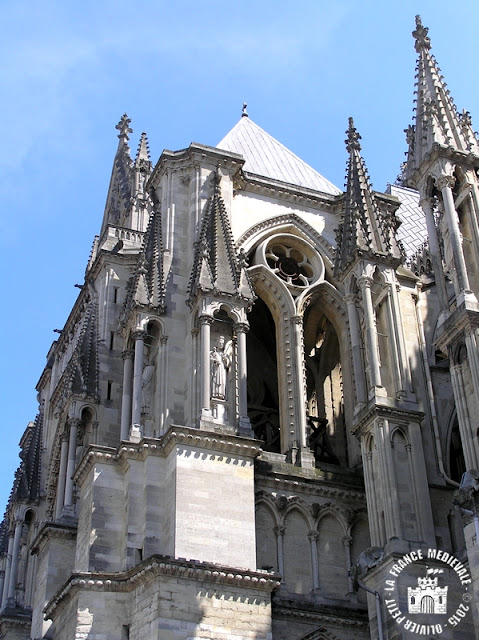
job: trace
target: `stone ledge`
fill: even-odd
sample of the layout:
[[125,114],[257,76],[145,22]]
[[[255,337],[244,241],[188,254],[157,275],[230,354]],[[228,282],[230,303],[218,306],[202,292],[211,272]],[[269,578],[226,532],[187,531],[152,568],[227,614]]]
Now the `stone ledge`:
[[32,554],[37,554],[44,546],[51,537],[74,539],[77,534],[77,525],[73,524],[67,524],[59,522],[45,522],[34,540],[32,544],[31,551]]
[[319,624],[323,624],[339,626],[346,628],[356,628],[364,631],[368,631],[368,614],[367,609],[353,609],[349,607],[344,607],[310,603],[306,600],[296,600],[280,598],[275,597],[272,602],[272,612],[273,618],[300,618],[309,620]]
[[74,572],[67,581],[54,595],[44,609],[46,619],[53,619],[58,613],[58,607],[63,608],[80,589],[107,592],[130,592],[146,579],[159,576],[165,576],[235,586],[245,589],[253,589],[270,593],[280,586],[280,578],[278,574],[260,570],[244,570],[211,563],[182,559],[174,559],[168,556],[154,555],[127,571],[111,573],[97,572]]
[[150,455],[166,457],[176,445],[196,447],[214,452],[219,452],[242,457],[255,458],[261,453],[261,442],[238,434],[227,434],[176,425],[172,425],[168,430],[165,435],[160,438],[142,438],[138,443],[122,441],[116,450],[112,448],[96,445],[92,445],[75,472],[74,483],[81,484],[94,462],[100,462],[108,464],[115,464],[119,462],[126,467],[129,458],[143,461]]

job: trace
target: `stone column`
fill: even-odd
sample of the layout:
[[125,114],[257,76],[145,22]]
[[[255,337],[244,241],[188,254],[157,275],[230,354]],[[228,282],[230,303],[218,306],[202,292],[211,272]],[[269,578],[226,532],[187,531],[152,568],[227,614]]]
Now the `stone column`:
[[8,596],[9,586],[11,573],[12,561],[14,538],[14,532],[10,531],[8,535],[9,538],[8,543],[7,559],[6,563],[5,574],[4,587],[2,597],[1,608],[3,609],[6,604]]
[[58,477],[57,495],[56,500],[55,519],[57,520],[61,517],[64,504],[65,494],[66,475],[68,456],[68,437],[66,433],[62,433],[61,438],[60,461]]
[[213,317],[204,315],[199,318],[200,326],[201,354],[200,352],[201,389],[200,397],[201,405],[201,414],[206,417],[210,417],[211,413],[210,396],[211,398],[210,363],[210,355],[211,347],[210,342],[211,325],[213,321]]
[[476,391],[479,390],[479,356],[478,333],[478,329],[471,329],[465,333],[465,341],[467,353],[467,357],[473,381],[474,387]]
[[364,310],[369,367],[370,367],[371,384],[372,388],[381,387],[381,383],[380,370],[378,358],[378,344],[376,326],[371,291],[372,279],[366,276],[362,276],[359,280],[364,306]]
[[248,417],[247,396],[247,361],[246,338],[246,334],[249,329],[249,325],[245,323],[239,323],[234,325],[234,329],[237,337],[238,367],[238,383],[239,397],[238,401],[239,425],[240,428],[250,428],[250,422]]
[[141,437],[141,410],[142,392],[143,372],[144,350],[144,343],[145,331],[136,331],[133,335],[135,342],[134,364],[133,381],[132,416],[131,421],[131,431],[130,440],[139,441]]
[[419,203],[425,214],[431,259],[435,277],[436,284],[438,288],[438,293],[440,305],[442,310],[448,310],[449,307],[443,267],[441,258],[441,254],[433,210],[433,198],[421,198]]
[[361,440],[361,446],[363,458],[365,488],[368,511],[369,524],[371,543],[374,546],[383,546],[385,541],[382,538],[379,524],[378,503],[375,487],[373,467],[373,455],[372,451],[368,451],[366,447],[366,443],[363,436]]
[[456,273],[457,277],[458,295],[462,292],[470,292],[469,282],[462,244],[462,237],[459,226],[458,215],[455,208],[454,199],[452,191],[455,181],[454,176],[442,176],[437,182],[437,186],[441,191],[443,197],[444,211],[448,228]]
[[133,361],[134,351],[131,349],[127,349],[123,351],[122,356],[124,362],[123,373],[123,392],[122,397],[121,420],[120,439],[121,441],[128,440],[129,432],[129,428],[131,423],[132,411],[132,390],[133,368]]
[[283,583],[285,582],[284,573],[284,565],[283,542],[283,538],[285,530],[285,526],[274,526],[274,532],[276,536],[277,542],[277,552],[278,568],[278,572],[281,576],[281,582]]
[[66,473],[65,489],[64,508],[71,510],[73,516],[73,476],[75,468],[75,464],[77,440],[78,428],[80,421],[81,420],[75,419],[70,421],[69,439],[68,448],[68,457]]
[[167,391],[168,393],[168,347],[167,349],[168,336],[161,335],[160,339],[159,362],[160,379],[157,388],[158,405],[160,418],[160,436],[166,431],[168,414]]
[[294,336],[296,375],[297,413],[297,418],[296,437],[297,443],[302,450],[306,445],[306,399],[305,394],[304,365],[303,340],[303,317],[298,315],[291,318],[292,322]]
[[15,606],[15,591],[17,579],[18,561],[19,559],[20,543],[23,521],[19,520],[15,520],[15,525],[13,543],[13,547],[10,573],[7,597],[7,602],[8,606]]
[[356,389],[357,401],[358,404],[365,404],[367,400],[367,395],[365,387],[364,372],[364,367],[361,354],[361,339],[358,319],[355,301],[355,296],[349,293],[345,298],[347,305],[348,316],[352,349],[353,369]]
[[3,596],[5,585],[5,570],[3,569],[4,570],[0,570],[0,603],[3,598]]
[[310,542],[311,554],[312,568],[313,590],[319,589],[319,565],[318,558],[317,541],[319,537],[319,532],[314,530],[309,532],[308,533],[308,538]]
[[352,563],[351,554],[351,549],[352,537],[348,536],[344,536],[342,539],[345,551],[345,560],[347,572],[348,580],[348,593],[353,593],[354,589],[353,587],[353,583],[351,575],[351,567]]
[[428,484],[420,424],[415,422],[410,422],[408,432],[410,443],[406,445],[406,449],[409,453],[410,467],[410,476],[412,480],[412,485],[411,489],[415,497],[415,508],[421,535],[421,540],[423,540],[432,548],[436,543],[433,517]]
[[461,365],[454,365],[450,367],[451,380],[455,401],[459,427],[464,454],[465,459],[466,469],[478,469],[478,458],[472,435],[470,416],[464,392],[464,385]]

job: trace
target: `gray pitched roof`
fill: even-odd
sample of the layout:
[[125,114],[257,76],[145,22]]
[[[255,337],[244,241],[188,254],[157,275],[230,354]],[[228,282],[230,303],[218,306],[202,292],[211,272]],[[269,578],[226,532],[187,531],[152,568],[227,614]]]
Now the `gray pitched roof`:
[[398,239],[402,242],[407,256],[412,256],[424,242],[427,238],[427,232],[426,223],[423,211],[419,205],[419,193],[415,190],[395,185],[388,185],[386,192],[397,197],[401,201],[401,205],[396,213],[397,217],[401,220],[401,224],[397,232]]
[[241,154],[245,160],[244,170],[251,173],[330,194],[337,195],[341,193],[339,189],[283,145],[263,130],[248,117],[244,116],[218,144],[217,148]]

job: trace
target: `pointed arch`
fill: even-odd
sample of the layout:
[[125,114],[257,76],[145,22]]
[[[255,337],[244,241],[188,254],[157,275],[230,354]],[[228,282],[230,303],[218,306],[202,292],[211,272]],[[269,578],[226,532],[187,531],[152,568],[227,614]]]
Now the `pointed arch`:
[[277,571],[279,570],[277,538],[279,523],[278,515],[274,505],[269,497],[263,495],[258,498],[256,504],[255,522],[256,538],[256,558],[258,568],[263,569]]
[[[310,552],[306,551],[310,549],[310,542],[308,538],[311,531],[310,523],[310,519],[299,504],[295,504],[286,513],[283,520],[284,528],[283,544],[284,556],[284,581],[287,589],[290,593],[303,594],[309,594],[313,586],[313,570]],[[299,548],[305,551],[298,554]]]
[[334,249],[324,236],[319,233],[310,225],[299,216],[295,214],[287,214],[264,220],[250,228],[240,236],[236,243],[239,248],[243,248],[247,254],[264,239],[272,233],[284,232],[303,237],[314,245],[325,260],[330,274],[334,260]]
[[319,528],[321,521],[326,517],[330,516],[336,520],[341,527],[343,536],[347,536],[349,527],[348,523],[352,514],[347,510],[332,502],[329,502],[324,504],[320,505],[316,523],[316,528]]
[[328,282],[324,281],[313,286],[301,295],[296,302],[299,315],[303,316],[304,349],[306,369],[306,390],[310,432],[310,444],[314,452],[317,466],[324,462],[346,466],[356,464],[360,459],[359,445],[346,428],[346,424],[352,421],[354,402],[353,394],[344,395],[343,389],[353,389],[352,366],[352,359],[346,307],[343,296]]
[[[249,269],[249,275],[258,299],[248,317],[251,328],[247,337],[249,414],[258,437],[264,440],[271,439],[270,450],[285,454],[291,446],[291,433],[295,434],[297,427],[298,400],[295,391],[295,377],[296,371],[291,352],[294,341],[291,320],[295,315],[295,308],[293,299],[285,284],[268,269],[260,264]],[[259,318],[258,313],[261,309],[261,302],[266,308]],[[268,341],[264,342],[267,334]],[[264,433],[258,429],[264,429]]]
[[301,514],[305,521],[308,527],[308,530],[312,530],[314,527],[314,522],[311,515],[310,505],[304,500],[298,497],[288,504],[281,518],[280,524],[284,525],[287,517],[292,511],[296,510]]

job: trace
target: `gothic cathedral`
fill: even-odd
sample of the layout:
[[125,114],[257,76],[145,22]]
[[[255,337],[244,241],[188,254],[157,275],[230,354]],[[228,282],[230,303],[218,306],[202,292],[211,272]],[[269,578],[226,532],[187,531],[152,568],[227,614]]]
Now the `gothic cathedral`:
[[165,151],[153,166],[144,133],[134,159],[129,153],[130,121],[125,114],[117,126],[119,137],[101,230],[93,245],[78,298],[51,349],[37,386],[40,409],[21,437],[21,459],[0,532],[0,639],[69,640],[399,640],[418,636],[473,639],[479,632],[479,308],[479,144],[468,111],[458,113],[433,55],[427,31],[418,16],[413,34],[417,53],[416,111],[407,132],[408,154],[399,179],[384,194],[372,190],[354,121],[349,119],[346,142],[347,190],[341,191],[243,114],[216,148],[194,143],[180,151]]

